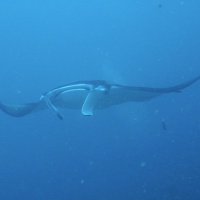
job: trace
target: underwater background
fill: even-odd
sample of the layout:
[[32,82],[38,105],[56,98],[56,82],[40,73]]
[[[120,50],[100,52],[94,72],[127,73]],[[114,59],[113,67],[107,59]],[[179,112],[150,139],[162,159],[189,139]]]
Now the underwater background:
[[[50,110],[40,112],[21,118],[13,118],[0,112],[0,199],[9,200],[183,200],[200,200],[200,89],[200,81],[180,93],[164,95],[151,101],[143,103],[129,103],[98,111],[91,117],[84,117],[79,110],[63,110],[64,120],[60,122]],[[200,74],[200,0],[178,0],[174,1],[160,0],[61,0],[26,1],[1,0],[0,5],[0,65],[1,101],[11,103],[20,103],[37,101],[43,93],[57,86],[80,80],[102,79],[125,85],[152,87],[166,87],[182,83]]]

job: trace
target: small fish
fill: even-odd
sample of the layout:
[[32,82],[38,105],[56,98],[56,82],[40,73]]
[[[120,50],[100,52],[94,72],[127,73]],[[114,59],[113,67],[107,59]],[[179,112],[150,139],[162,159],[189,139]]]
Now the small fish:
[[167,131],[165,130],[167,130],[166,124],[164,119],[162,119],[162,126],[163,130]]

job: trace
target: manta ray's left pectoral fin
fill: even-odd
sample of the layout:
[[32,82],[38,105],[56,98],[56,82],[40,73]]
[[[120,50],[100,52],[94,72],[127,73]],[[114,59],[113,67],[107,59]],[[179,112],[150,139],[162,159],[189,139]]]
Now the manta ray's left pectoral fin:
[[81,109],[83,115],[90,116],[91,116],[93,115],[93,111],[97,103],[100,100],[105,96],[105,91],[96,89],[94,89],[90,91],[87,96],[83,104],[82,109],[82,111]]
[[41,102],[39,100],[38,102],[32,103],[23,104],[17,105],[19,104],[13,105],[7,104],[0,102],[0,110],[1,110],[7,114],[14,117],[20,117],[30,114],[35,111],[36,111],[38,107],[39,107]]
[[48,96],[44,96],[45,102],[49,108],[53,111],[60,120],[63,120],[63,116],[61,112],[53,105],[49,97]]

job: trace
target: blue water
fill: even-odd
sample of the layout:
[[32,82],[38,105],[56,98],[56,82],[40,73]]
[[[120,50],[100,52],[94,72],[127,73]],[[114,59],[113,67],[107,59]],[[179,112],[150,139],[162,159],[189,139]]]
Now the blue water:
[[[64,120],[60,121],[48,110],[21,118],[13,118],[0,112],[0,199],[9,200],[192,200],[200,200],[200,105],[199,81],[179,94],[169,94],[145,103],[130,103],[95,112],[93,117],[84,117],[80,111],[63,110]],[[184,82],[200,74],[200,60],[199,56],[200,48],[200,1],[196,0],[189,1],[145,0],[84,0],[65,1],[43,0],[27,1],[1,0],[0,5],[0,66],[1,100],[10,103],[20,103],[37,101],[41,94],[57,86],[79,80],[101,79],[127,85],[154,87],[164,87]],[[166,130],[161,126],[164,118]]]

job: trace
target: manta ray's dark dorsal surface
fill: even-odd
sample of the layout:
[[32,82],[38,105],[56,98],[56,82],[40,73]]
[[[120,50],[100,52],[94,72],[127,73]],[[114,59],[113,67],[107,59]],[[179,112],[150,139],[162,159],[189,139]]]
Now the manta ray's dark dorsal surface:
[[128,102],[143,102],[164,94],[176,92],[179,92],[183,89],[191,85],[200,79],[200,75],[198,77],[178,85],[172,87],[160,88],[139,87],[129,86],[124,86],[117,84],[112,84],[108,82],[100,80],[88,81],[82,81],[76,82],[59,87],[53,89],[46,93],[42,95],[38,102],[32,103],[22,104],[18,104],[12,105],[0,102],[0,109],[7,114],[14,117],[20,117],[48,108],[54,112],[58,117],[59,119],[63,119],[63,116],[59,108],[80,109],[83,115],[92,115],[94,110],[103,109],[112,106]]

